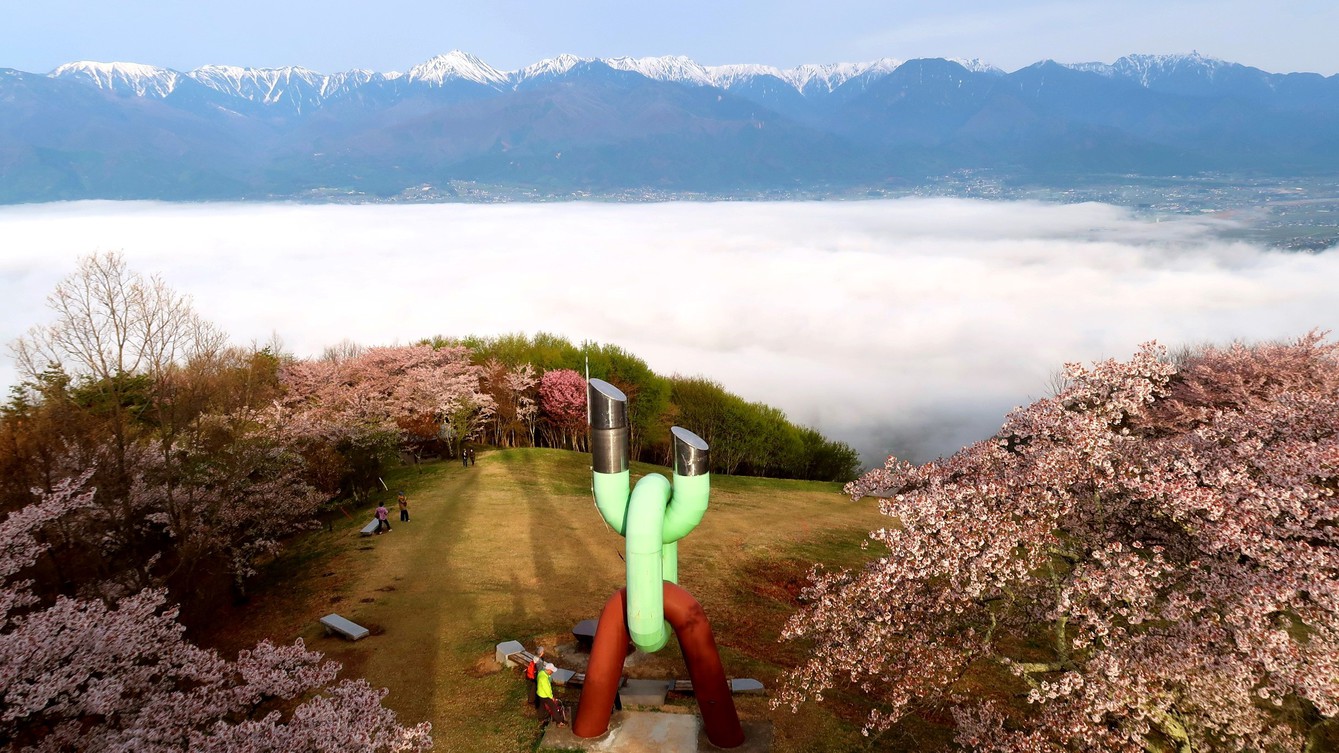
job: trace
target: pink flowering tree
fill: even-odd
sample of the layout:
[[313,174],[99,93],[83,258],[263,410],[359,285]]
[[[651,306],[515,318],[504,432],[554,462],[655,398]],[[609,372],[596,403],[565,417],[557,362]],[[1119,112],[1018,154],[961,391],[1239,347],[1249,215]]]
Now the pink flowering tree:
[[276,646],[266,641],[228,661],[187,641],[163,590],[144,590],[115,601],[60,596],[44,602],[31,591],[32,582],[22,577],[45,551],[43,528],[64,516],[92,507],[93,491],[84,489],[89,473],[61,483],[34,504],[10,514],[0,525],[0,749],[161,752],[196,750],[223,751],[411,751],[431,748],[430,724],[405,727],[380,703],[385,694],[361,680],[335,682],[340,666],[305,648],[300,640],[290,646]]
[[540,409],[554,437],[553,445],[572,449],[580,449],[580,439],[585,433],[587,422],[587,393],[585,377],[572,369],[554,369],[544,373],[539,381],[538,393]]
[[854,687],[877,701],[865,731],[888,729],[906,715],[928,707],[951,708],[959,744],[980,751],[1310,750],[1339,711],[1339,382],[1339,348],[1314,334],[1290,344],[1205,350],[1175,367],[1156,346],[1145,346],[1130,361],[1067,367],[1068,384],[1059,394],[1012,413],[997,436],[919,468],[895,459],[846,487],[852,497],[878,496],[889,524],[869,536],[882,554],[861,570],[815,573],[783,635],[812,642],[811,658],[792,671],[776,702],[794,707],[836,688]]

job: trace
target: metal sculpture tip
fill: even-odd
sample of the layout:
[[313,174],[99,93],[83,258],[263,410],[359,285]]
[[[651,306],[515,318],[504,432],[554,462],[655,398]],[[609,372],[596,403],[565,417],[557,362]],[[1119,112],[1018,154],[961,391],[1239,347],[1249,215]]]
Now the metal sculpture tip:
[[694,433],[681,427],[676,426],[671,428],[671,432],[674,442],[674,472],[679,475],[686,476],[696,476],[703,475],[709,472],[709,446],[704,440]]

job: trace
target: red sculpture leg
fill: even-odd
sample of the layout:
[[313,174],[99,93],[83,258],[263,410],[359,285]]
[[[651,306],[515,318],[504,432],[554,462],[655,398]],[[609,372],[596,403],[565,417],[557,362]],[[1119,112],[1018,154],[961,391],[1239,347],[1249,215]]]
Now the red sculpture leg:
[[599,736],[607,730],[615,699],[622,677],[622,671],[631,638],[626,626],[626,589],[620,589],[608,599],[599,619],[576,715],[571,729],[576,736],[586,738]]
[[[676,633],[693,685],[708,740],[719,748],[734,748],[744,743],[744,735],[709,623],[702,607],[688,592],[675,584],[666,582],[664,586],[664,616]],[[626,591],[622,589],[607,601],[599,621],[579,705],[572,729],[578,737],[596,737],[607,730],[630,639],[625,623]]]
[[741,745],[745,739],[710,625],[704,610],[689,592],[675,584],[666,582],[664,586],[664,610],[666,619],[674,630],[692,681],[695,695],[703,718],[705,732],[710,742],[719,748],[732,748]]

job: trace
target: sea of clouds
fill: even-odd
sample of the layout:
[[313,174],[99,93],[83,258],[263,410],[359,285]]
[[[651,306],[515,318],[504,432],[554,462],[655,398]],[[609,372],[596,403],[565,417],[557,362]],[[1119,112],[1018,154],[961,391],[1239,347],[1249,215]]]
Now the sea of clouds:
[[[618,345],[643,358],[660,374],[705,375],[746,399],[777,405],[794,420],[852,444],[871,465],[891,453],[921,462],[991,435],[1009,409],[1049,394],[1052,377],[1065,361],[1127,356],[1148,339],[1173,346],[1293,337],[1339,326],[1339,253],[1291,254],[1225,238],[1230,222],[1204,217],[1146,217],[1118,207],[942,199],[905,199],[867,202],[433,205],[188,204],[89,202],[0,207],[0,340],[8,344],[34,324],[51,320],[43,299],[83,254],[119,249],[137,272],[160,275],[240,343],[269,341],[274,333],[297,355],[314,355],[345,338],[364,345],[412,342],[427,336],[546,332]],[[0,388],[17,382],[12,357],[0,360]]]

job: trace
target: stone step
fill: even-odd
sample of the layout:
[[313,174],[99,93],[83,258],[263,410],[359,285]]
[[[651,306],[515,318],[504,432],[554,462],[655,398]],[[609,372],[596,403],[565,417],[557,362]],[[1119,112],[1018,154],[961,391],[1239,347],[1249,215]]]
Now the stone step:
[[620,698],[624,705],[653,706],[663,705],[669,689],[669,680],[655,680],[629,679],[619,691]]

